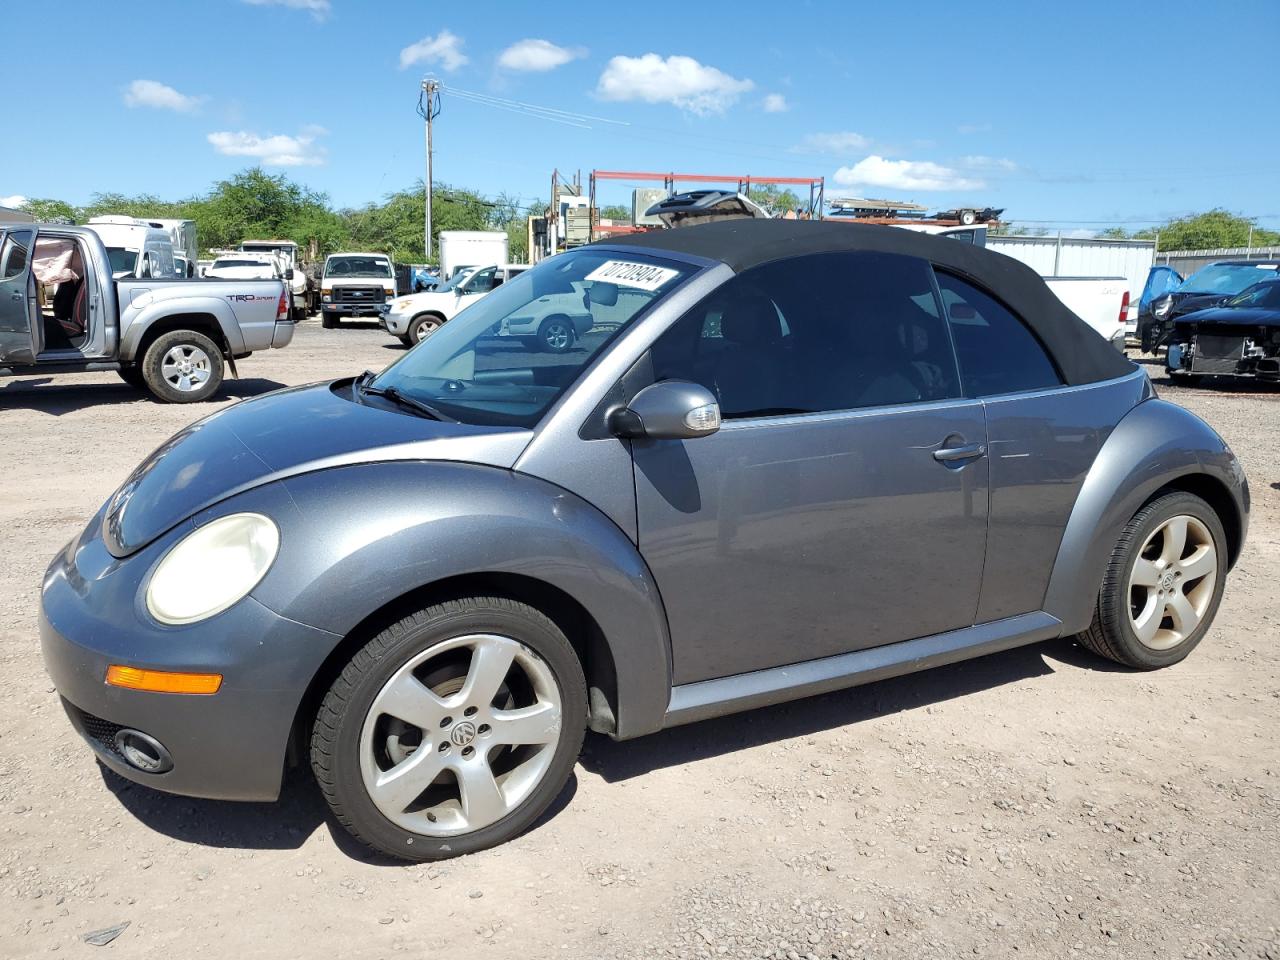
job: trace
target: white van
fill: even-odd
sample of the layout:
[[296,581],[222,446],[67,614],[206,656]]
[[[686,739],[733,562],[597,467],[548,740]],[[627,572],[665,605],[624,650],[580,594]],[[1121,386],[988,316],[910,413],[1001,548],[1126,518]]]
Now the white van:
[[99,236],[107,250],[114,279],[135,278],[142,279],[155,278],[172,279],[177,277],[172,239],[167,230],[152,226],[128,216],[106,215],[89,219],[85,225]]

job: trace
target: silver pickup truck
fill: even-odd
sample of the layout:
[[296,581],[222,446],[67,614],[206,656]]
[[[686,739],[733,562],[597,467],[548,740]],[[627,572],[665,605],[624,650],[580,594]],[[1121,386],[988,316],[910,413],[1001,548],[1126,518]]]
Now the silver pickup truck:
[[93,229],[49,224],[0,223],[0,376],[28,376],[38,373],[115,370],[130,385],[150,391],[158,400],[179,403],[203,401],[219,388],[227,365],[237,377],[235,361],[262,349],[286,347],[293,335],[288,290],[281,280],[185,280],[150,275],[150,264],[144,255],[134,270],[114,273],[105,247]]

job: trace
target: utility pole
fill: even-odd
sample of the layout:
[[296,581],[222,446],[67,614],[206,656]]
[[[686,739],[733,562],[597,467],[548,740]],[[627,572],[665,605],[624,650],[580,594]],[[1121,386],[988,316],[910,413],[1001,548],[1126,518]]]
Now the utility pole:
[[422,80],[418,111],[424,120],[425,159],[424,198],[425,202],[424,221],[424,247],[426,260],[430,260],[433,255],[432,222],[433,179],[432,174],[432,121],[440,113],[439,82],[432,78]]

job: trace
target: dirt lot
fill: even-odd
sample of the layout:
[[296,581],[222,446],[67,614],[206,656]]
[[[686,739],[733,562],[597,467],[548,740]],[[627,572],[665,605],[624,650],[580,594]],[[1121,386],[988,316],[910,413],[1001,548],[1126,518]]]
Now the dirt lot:
[[[1151,675],[1115,669],[1062,640],[924,674],[681,729],[622,745],[591,735],[576,775],[547,819],[512,845],[443,865],[406,867],[368,857],[331,821],[306,775],[296,775],[276,805],[237,805],[166,797],[106,774],[72,733],[41,665],[36,636],[38,587],[45,564],[144,455],[184,424],[224,404],[274,388],[383,366],[401,347],[375,328],[322,331],[314,319],[301,326],[293,347],[246,360],[218,403],[197,408],[154,404],[110,375],[0,381],[0,524],[8,531],[0,578],[0,957],[61,955],[141,957],[418,956],[501,957],[947,957],[967,956],[1280,957],[1280,389],[1161,389],[1208,419],[1242,456],[1255,496],[1251,536],[1211,636],[1186,664]],[[84,934],[128,921],[130,926],[107,948],[86,945]]]

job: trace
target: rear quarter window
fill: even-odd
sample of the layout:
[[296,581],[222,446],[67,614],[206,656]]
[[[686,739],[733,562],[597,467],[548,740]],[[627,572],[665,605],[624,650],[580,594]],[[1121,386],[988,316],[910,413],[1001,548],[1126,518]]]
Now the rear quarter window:
[[1061,386],[1063,381],[1054,363],[1040,342],[1023,321],[987,292],[951,274],[935,269],[935,274],[957,354],[965,394],[973,398],[1049,389]]

